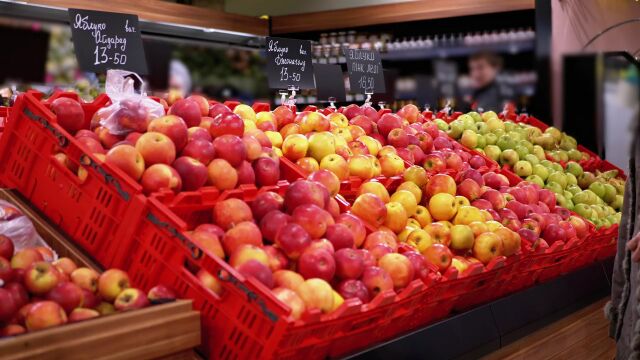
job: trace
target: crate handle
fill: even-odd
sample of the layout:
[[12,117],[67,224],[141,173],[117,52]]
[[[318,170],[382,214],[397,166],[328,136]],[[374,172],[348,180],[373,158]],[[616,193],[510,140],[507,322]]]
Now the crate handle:
[[114,178],[111,174],[107,173],[103,168],[86,154],[82,154],[80,158],[80,163],[83,165],[88,166],[95,170],[99,175],[103,176],[106,183],[111,184],[115,187],[118,193],[125,201],[129,201],[130,197],[128,193],[123,189],[118,180]]
[[238,288],[238,289],[246,294],[249,302],[255,302],[260,308],[265,316],[271,320],[272,322],[276,322],[278,320],[278,316],[270,310],[267,307],[265,303],[259,296],[259,295],[250,289],[243,283],[230,273],[221,269],[220,269],[217,274],[218,279],[223,280],[221,281],[229,282]]
[[62,147],[66,147],[68,144],[68,140],[63,133],[62,133],[54,127],[44,118],[33,113],[29,108],[25,107],[22,112],[29,118],[34,121],[39,123],[55,136],[58,140],[59,145]]
[[187,237],[181,233],[174,227],[168,223],[162,221],[152,213],[150,211],[147,215],[147,219],[156,226],[164,229],[172,235],[178,239],[188,248],[191,253],[192,258],[196,260],[200,259],[203,255],[203,251],[198,247]]

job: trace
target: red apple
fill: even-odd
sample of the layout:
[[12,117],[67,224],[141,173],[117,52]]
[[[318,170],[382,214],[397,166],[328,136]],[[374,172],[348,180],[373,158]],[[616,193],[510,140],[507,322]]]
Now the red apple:
[[282,212],[278,210],[272,210],[262,217],[260,224],[260,229],[264,238],[272,242],[275,242],[276,235],[281,228],[285,225],[291,221],[291,216]]
[[25,320],[26,328],[30,331],[40,330],[61,325],[67,323],[67,317],[62,307],[53,301],[40,301],[31,306]]
[[480,186],[472,179],[469,178],[462,181],[457,187],[457,194],[466,197],[469,201],[473,201],[479,198],[482,192]]
[[365,225],[361,219],[354,215],[349,213],[342,213],[336,220],[336,224],[342,224],[348,227],[353,235],[354,239],[354,243],[356,247],[360,247],[364,243],[366,236],[366,229]]
[[380,134],[386,138],[393,129],[400,128],[402,127],[402,119],[397,115],[388,113],[381,116],[377,123],[378,131]]
[[235,224],[245,221],[249,221],[253,220],[251,209],[247,203],[239,199],[230,198],[216,203],[213,210],[213,217],[217,225],[226,230],[230,229]]
[[195,159],[187,156],[183,156],[175,160],[172,166],[178,174],[182,182],[182,190],[189,191],[196,190],[205,185],[208,178],[208,171],[206,165]]
[[347,225],[339,223],[328,225],[325,236],[332,244],[336,250],[344,248],[354,248],[355,242],[354,235]]
[[243,276],[248,277],[253,277],[257,280],[263,284],[268,288],[273,288],[274,283],[273,280],[273,276],[271,271],[268,267],[261,263],[255,260],[249,260],[238,267],[237,269]]
[[304,204],[313,204],[324,209],[329,197],[329,192],[324,186],[315,181],[303,180],[297,180],[288,187],[284,197],[284,201],[285,209],[291,214],[297,207]]
[[336,251],[334,255],[336,267],[336,275],[342,279],[359,279],[364,270],[364,261],[359,251],[351,248],[343,248]]
[[244,143],[240,137],[233,135],[223,135],[214,139],[213,144],[217,157],[226,160],[234,167],[239,166],[246,158],[246,148],[244,147]]
[[6,284],[7,283],[13,280],[14,276],[14,272],[11,266],[11,263],[5,258],[0,256],[0,280]]
[[222,113],[228,112],[232,112],[229,107],[221,103],[217,103],[213,105],[212,105],[209,110],[209,117],[214,118],[218,115]]
[[53,301],[59,304],[65,311],[68,314],[75,308],[83,306],[84,299],[82,289],[74,283],[68,282],[61,282],[56,285],[53,289],[46,294],[46,299]]
[[191,157],[199,161],[205,165],[208,165],[215,157],[215,150],[212,142],[204,140],[196,139],[187,143],[182,151],[181,155]]
[[278,194],[274,192],[269,191],[267,192],[263,192],[257,195],[251,204],[251,208],[253,216],[258,222],[269,212],[275,210],[282,210],[284,201],[283,197]]
[[100,313],[96,310],[95,310],[88,308],[75,308],[69,315],[68,319],[70,323],[72,323],[87,320],[93,318],[99,317]]
[[210,142],[213,140],[208,130],[198,126],[199,127],[194,127],[188,128],[188,142],[199,140]]
[[109,269],[101,274],[98,279],[98,292],[102,299],[106,301],[113,301],[124,290],[130,287],[130,281],[127,273],[118,269]]
[[374,298],[381,292],[388,290],[393,290],[394,286],[393,280],[387,272],[381,268],[376,266],[369,266],[364,269],[361,280],[365,285],[369,293],[370,298]]
[[241,117],[234,113],[230,112],[223,112],[214,117],[214,119],[209,129],[210,133],[213,138],[219,137],[223,135],[233,135],[237,136],[242,137],[244,133],[244,123]]
[[161,189],[169,189],[175,192],[179,192],[182,187],[182,181],[180,176],[176,170],[169,165],[158,163],[147,168],[143,174],[141,181],[141,184],[145,193],[148,194],[159,191]]
[[180,99],[173,104],[169,109],[168,114],[171,115],[175,115],[183,119],[188,127],[198,126],[201,121],[201,116],[202,116],[200,107],[198,103],[190,99]]
[[52,264],[40,261],[42,262],[36,262],[27,268],[24,277],[24,283],[29,292],[36,295],[44,295],[56,286],[60,282],[61,276],[58,270]]
[[105,160],[106,163],[119,169],[131,177],[135,180],[139,180],[141,177],[145,169],[145,161],[142,155],[135,147],[128,145],[118,145],[110,150],[107,154]]
[[256,181],[257,186],[267,186],[276,185],[280,177],[280,168],[278,162],[268,157],[261,157],[254,161],[253,165],[253,169],[255,173]]
[[328,226],[334,224],[334,221],[331,215],[326,211],[313,204],[307,204],[296,207],[292,214],[293,221],[303,227],[311,237],[313,239],[318,239],[324,236]]
[[245,221],[236,224],[226,232],[222,240],[223,247],[226,254],[231,254],[242,245],[246,245],[247,244],[257,246],[261,246],[263,245],[261,232],[257,225],[250,221]]
[[59,125],[72,135],[74,134],[85,126],[85,116],[84,111],[81,105],[78,101],[65,97],[61,97],[54,100],[51,104],[51,110],[56,116],[56,120]]
[[149,305],[149,301],[146,294],[140,290],[135,288],[129,288],[122,291],[116,298],[114,302],[114,306],[116,310],[121,311],[125,311],[138,309],[143,308]]
[[303,227],[295,223],[289,223],[280,228],[275,237],[275,242],[284,252],[287,256],[293,260],[298,259],[307,246],[309,246],[311,242],[311,237]]
[[336,271],[336,264],[333,255],[328,251],[321,249],[308,248],[299,256],[297,270],[305,279],[318,278],[328,281],[332,279]]
[[345,299],[358,298],[364,304],[368,303],[370,298],[369,296],[369,292],[366,286],[362,281],[355,279],[348,279],[341,282],[338,286],[338,291],[341,296]]
[[423,167],[427,170],[433,172],[439,172],[443,171],[446,167],[446,165],[442,157],[436,154],[431,153],[433,154],[427,154],[423,163]]
[[551,223],[547,225],[543,231],[541,237],[549,243],[552,244],[557,241],[566,241],[566,232],[561,225]]
[[150,122],[147,129],[148,132],[156,132],[164,134],[172,141],[175,146],[176,151],[181,151],[187,143],[188,139],[188,129],[183,119],[174,115],[167,115],[155,119]]
[[12,258],[14,254],[14,245],[12,240],[8,237],[4,235],[0,235],[0,257],[2,257],[8,260]]
[[25,305],[29,302],[29,295],[25,287],[19,282],[11,282],[9,283],[5,283],[3,288],[10,292],[14,304],[17,310],[18,309]]

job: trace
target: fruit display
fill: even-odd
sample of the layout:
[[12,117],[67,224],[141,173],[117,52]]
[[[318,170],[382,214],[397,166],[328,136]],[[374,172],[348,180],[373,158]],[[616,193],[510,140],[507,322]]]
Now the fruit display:
[[584,170],[582,164],[588,163],[591,157],[589,153],[578,150],[576,140],[572,137],[554,127],[548,127],[544,131],[534,126],[524,123],[500,119],[494,112],[486,112],[482,115],[472,112],[461,116],[447,124],[443,120],[438,121],[439,126],[464,146],[482,151],[485,155],[529,182],[534,183],[555,193],[557,204],[564,208],[574,211],[590,221],[598,228],[620,223],[624,184],[624,180],[618,176],[618,170],[611,170],[602,172],[597,169],[593,172]]
[[[91,268],[80,266],[68,257],[57,258],[51,249],[44,247],[16,249],[14,242],[8,236],[0,235],[0,337],[14,336],[29,332],[36,331],[116,313],[143,308],[151,304],[172,301],[176,298],[173,291],[162,285],[155,286],[146,293],[131,286],[127,272],[117,269],[110,269],[100,273]],[[8,211],[2,211],[6,216]]]

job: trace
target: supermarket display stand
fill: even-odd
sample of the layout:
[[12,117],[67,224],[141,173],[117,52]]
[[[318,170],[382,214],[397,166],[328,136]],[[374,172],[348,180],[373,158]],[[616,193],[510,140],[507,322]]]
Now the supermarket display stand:
[[350,359],[384,359],[394,357],[403,358],[460,359],[477,359],[533,332],[609,294],[613,257],[549,281],[448,318],[444,320],[346,357]]

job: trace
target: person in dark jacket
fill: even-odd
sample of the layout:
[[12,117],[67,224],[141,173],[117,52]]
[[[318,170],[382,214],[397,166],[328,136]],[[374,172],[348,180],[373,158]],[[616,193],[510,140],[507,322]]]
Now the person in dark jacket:
[[617,253],[615,258],[613,271],[611,300],[605,308],[605,314],[610,321],[610,335],[617,343],[616,348],[617,352],[616,359],[640,359],[640,249],[640,221],[637,221],[640,213],[638,207],[638,192],[639,186],[637,170],[640,169],[640,138],[638,134],[638,128],[636,123],[635,128],[635,138],[632,143],[630,154],[629,172],[625,188],[621,222],[619,228]]
[[474,86],[474,91],[472,97],[474,105],[474,109],[481,109],[485,111],[491,110],[498,112],[502,110],[505,102],[509,100],[500,85],[497,81],[497,77],[501,70],[503,61],[501,57],[493,53],[487,52],[480,52],[471,56],[468,63],[469,69],[469,74]]

